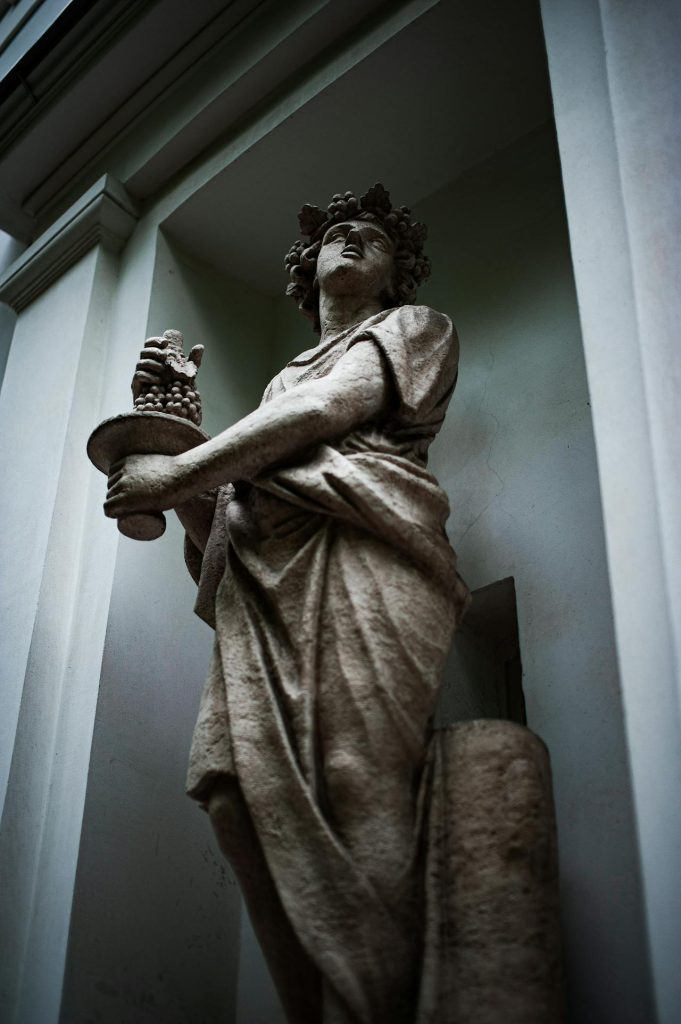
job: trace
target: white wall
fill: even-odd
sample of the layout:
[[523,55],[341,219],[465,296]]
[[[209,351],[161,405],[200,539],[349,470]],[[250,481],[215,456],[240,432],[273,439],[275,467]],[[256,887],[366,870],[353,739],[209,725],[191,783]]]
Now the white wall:
[[[182,531],[170,515],[166,535],[155,543],[143,544],[120,538],[98,700],[61,1019],[66,1024],[92,1019],[107,1024],[135,1024],[150,1020],[223,1024],[233,1019],[239,947],[239,896],[231,872],[216,848],[207,816],[184,795],[184,782],[191,735],[212,644],[212,631],[192,614],[195,588],[183,565]],[[174,252],[160,236],[146,334],[174,327],[185,332],[187,348],[199,341],[207,346],[199,381],[205,404],[205,428],[213,433],[245,413],[259,401],[268,353],[271,302]],[[130,346],[130,375],[145,335]]]
[[51,1019],[58,1008],[78,845],[95,696],[91,683],[99,629],[105,622],[108,603],[106,576],[88,560],[88,542],[100,536],[101,514],[93,506],[88,486],[91,475],[82,448],[99,405],[98,371],[106,344],[106,311],[115,281],[115,262],[109,253],[95,248],[59,279],[49,296],[43,293],[21,316],[8,362],[0,403],[3,439],[2,494],[2,667],[2,796],[4,803],[0,832],[0,875],[13,881],[1,889],[0,1007],[18,1024]]

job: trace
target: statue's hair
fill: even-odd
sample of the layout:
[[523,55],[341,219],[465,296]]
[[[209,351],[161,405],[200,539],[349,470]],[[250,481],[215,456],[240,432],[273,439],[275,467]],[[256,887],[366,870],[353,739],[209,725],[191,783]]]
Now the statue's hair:
[[349,220],[370,220],[379,223],[395,243],[393,295],[386,299],[386,308],[413,303],[418,286],[430,275],[431,266],[428,259],[423,253],[423,244],[427,236],[427,228],[422,224],[411,220],[411,210],[406,207],[393,208],[389,194],[382,184],[378,183],[358,199],[351,191],[334,195],[326,211],[309,204],[304,205],[299,215],[300,233],[308,239],[294,242],[285,258],[285,266],[291,279],[286,291],[296,302],[300,310],[313,321],[314,328],[319,333],[319,296],[316,281],[317,260],[325,233],[331,225]]

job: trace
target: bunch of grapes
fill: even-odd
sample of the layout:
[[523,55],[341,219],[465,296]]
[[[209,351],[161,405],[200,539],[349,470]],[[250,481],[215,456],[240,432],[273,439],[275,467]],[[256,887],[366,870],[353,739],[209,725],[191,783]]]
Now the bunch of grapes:
[[163,412],[190,420],[198,426],[201,422],[201,397],[191,384],[174,381],[166,386],[158,385],[152,385],[134,400],[134,410],[140,412]]

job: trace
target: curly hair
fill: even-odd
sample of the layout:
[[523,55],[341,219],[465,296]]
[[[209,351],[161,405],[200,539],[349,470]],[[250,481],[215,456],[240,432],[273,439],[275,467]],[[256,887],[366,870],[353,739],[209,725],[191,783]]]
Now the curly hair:
[[291,247],[285,258],[285,266],[291,278],[285,293],[294,299],[302,313],[312,320],[315,331],[320,332],[319,313],[319,295],[316,280],[317,260],[325,233],[331,225],[348,220],[372,220],[380,224],[395,243],[393,296],[384,299],[387,308],[408,304],[414,301],[418,287],[430,274],[431,268],[429,260],[423,253],[423,244],[427,236],[427,228],[422,224],[411,220],[411,210],[405,206],[393,208],[389,194],[382,184],[377,183],[358,199],[351,191],[334,195],[326,210],[308,204],[304,205],[299,215],[300,232],[307,240],[298,240]]

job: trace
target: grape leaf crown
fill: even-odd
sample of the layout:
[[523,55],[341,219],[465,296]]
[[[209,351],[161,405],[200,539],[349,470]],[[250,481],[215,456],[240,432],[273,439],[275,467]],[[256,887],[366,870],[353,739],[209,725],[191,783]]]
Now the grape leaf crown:
[[333,224],[355,219],[371,219],[380,223],[395,242],[396,298],[398,305],[413,301],[418,286],[431,274],[430,262],[423,252],[423,245],[427,237],[427,229],[422,223],[412,221],[410,209],[405,206],[393,207],[389,193],[381,183],[377,183],[359,198],[351,191],[335,194],[325,210],[311,204],[305,204],[299,214],[300,233],[308,240],[299,239],[291,247],[285,258],[285,266],[291,279],[286,293],[296,299],[302,311],[311,315],[313,308],[310,283],[315,272],[317,259],[325,232]]

